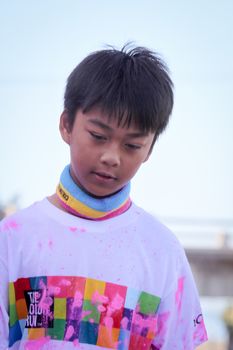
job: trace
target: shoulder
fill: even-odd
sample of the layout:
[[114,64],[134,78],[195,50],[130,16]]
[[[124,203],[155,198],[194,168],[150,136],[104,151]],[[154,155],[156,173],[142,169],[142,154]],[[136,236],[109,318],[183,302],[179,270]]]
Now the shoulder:
[[[140,245],[140,250],[144,252],[143,259],[148,262],[146,266],[150,266],[152,272],[151,275],[152,277],[154,273],[158,277],[155,272],[159,271],[160,280],[163,287],[164,288],[163,295],[168,295],[170,292],[175,290],[177,286],[177,282],[182,275],[184,277],[188,280],[192,279],[189,264],[183,247],[175,235],[170,229],[154,216],[147,212],[141,208],[134,206],[136,221],[136,229],[133,241],[138,241]],[[153,281],[153,276],[151,279]]]
[[144,236],[149,238],[153,241],[154,239],[158,243],[168,245],[172,245],[177,248],[181,248],[181,245],[179,241],[173,232],[155,216],[149,213],[143,209],[135,205],[134,206],[135,216],[137,216],[137,227],[142,231]]
[[16,231],[20,229],[25,223],[37,222],[40,216],[40,208],[43,206],[44,200],[42,200],[34,203],[28,207],[20,210],[17,212],[11,215],[4,218],[0,223],[0,232]]

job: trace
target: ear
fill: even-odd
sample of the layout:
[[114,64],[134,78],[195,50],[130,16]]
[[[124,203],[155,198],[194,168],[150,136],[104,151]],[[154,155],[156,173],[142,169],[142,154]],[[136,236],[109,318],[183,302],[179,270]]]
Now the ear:
[[70,144],[71,132],[71,130],[68,118],[68,114],[66,110],[64,110],[61,115],[60,120],[59,127],[60,133],[62,137],[63,140],[68,144]]

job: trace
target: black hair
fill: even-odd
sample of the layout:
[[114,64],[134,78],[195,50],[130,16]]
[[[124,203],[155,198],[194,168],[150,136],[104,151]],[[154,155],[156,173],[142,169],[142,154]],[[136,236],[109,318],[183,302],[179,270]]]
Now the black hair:
[[111,118],[117,118],[119,125],[129,126],[133,124],[144,132],[155,132],[155,140],[166,127],[173,107],[173,84],[166,65],[160,57],[155,53],[144,47],[137,47],[131,48],[126,45],[120,50],[110,47],[106,49],[92,53],[85,58],[72,72],[68,78],[64,98],[64,107],[68,114],[69,125],[72,128],[77,110],[81,109],[84,114],[94,107],[98,107]]

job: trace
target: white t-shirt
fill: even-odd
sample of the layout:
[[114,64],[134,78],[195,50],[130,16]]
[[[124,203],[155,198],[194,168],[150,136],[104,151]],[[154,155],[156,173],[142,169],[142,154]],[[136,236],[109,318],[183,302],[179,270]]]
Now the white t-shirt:
[[0,350],[19,350],[54,349],[90,349],[149,350],[153,343],[154,349],[171,350],[192,350],[207,339],[195,284],[183,249],[173,234],[152,216],[133,204],[128,211],[117,217],[103,221],[92,221],[76,217],[62,211],[45,199],[3,220],[0,224]]

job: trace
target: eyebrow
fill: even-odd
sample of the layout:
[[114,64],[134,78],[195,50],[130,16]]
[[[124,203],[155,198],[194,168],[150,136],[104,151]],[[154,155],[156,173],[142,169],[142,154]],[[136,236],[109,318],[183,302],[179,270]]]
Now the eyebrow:
[[[98,119],[92,119],[94,118],[90,119],[89,118],[88,122],[101,128],[107,131],[112,132],[114,131],[114,128],[112,128],[108,125],[104,123]],[[148,136],[148,132],[138,131],[140,132],[129,133],[125,136],[135,138],[139,137]]]

